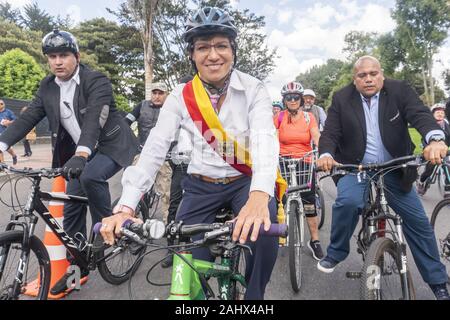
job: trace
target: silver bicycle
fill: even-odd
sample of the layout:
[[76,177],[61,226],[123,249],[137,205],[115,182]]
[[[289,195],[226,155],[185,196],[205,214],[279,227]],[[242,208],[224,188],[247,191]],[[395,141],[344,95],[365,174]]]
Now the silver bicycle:
[[317,151],[312,151],[299,158],[284,156],[280,156],[280,170],[283,177],[287,182],[289,189],[293,188],[297,189],[292,192],[288,191],[285,209],[287,213],[288,237],[285,245],[288,249],[289,253],[289,268],[292,288],[296,293],[300,290],[302,283],[302,249],[304,245],[304,230],[305,218],[302,198],[300,193],[310,191],[312,187],[312,179],[314,172],[314,167],[317,155]]

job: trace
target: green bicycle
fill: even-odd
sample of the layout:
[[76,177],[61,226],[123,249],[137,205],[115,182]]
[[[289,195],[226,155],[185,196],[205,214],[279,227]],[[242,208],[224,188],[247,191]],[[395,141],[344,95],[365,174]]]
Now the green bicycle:
[[[147,220],[144,224],[133,223],[129,221],[125,222],[121,229],[122,235],[139,244],[147,246],[151,244],[153,240],[169,237],[180,240],[184,244],[166,247],[174,253],[169,300],[204,300],[215,298],[222,300],[243,300],[247,283],[244,276],[245,270],[245,248],[251,253],[250,247],[232,241],[233,222],[205,224],[184,225],[182,221],[170,223],[166,228],[160,220]],[[265,232],[262,226],[259,235],[260,236],[287,237],[287,224],[272,224],[270,230]],[[220,258],[218,263],[193,258],[191,250],[202,247],[208,247],[213,256]],[[211,278],[216,278],[218,282],[219,294],[215,295],[208,282]],[[197,235],[204,233],[203,239],[195,241],[190,241],[190,237]],[[100,230],[101,223],[95,227]]]

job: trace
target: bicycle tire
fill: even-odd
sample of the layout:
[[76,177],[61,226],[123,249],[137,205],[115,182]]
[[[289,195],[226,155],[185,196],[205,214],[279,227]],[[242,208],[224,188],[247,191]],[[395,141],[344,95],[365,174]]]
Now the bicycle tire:
[[447,221],[450,216],[450,199],[443,199],[436,205],[432,213],[431,218],[431,225],[434,231],[440,255],[442,261],[446,267],[448,276],[448,283],[450,283],[450,246],[443,242],[450,236],[450,225]]
[[295,293],[299,292],[302,284],[302,256],[301,251],[302,247],[301,242],[301,230],[299,210],[297,201],[291,201],[289,211],[288,213],[289,217],[288,239],[289,261],[289,267],[291,284],[292,288]]
[[[102,250],[97,250],[94,254],[95,261],[99,261],[97,263],[98,270],[102,278],[107,282],[114,285],[120,285],[129,279],[132,275],[134,265],[137,263],[141,264],[142,260],[138,258],[146,252],[144,247],[139,248],[135,243],[127,242],[123,243],[123,247],[119,249],[116,247],[106,247]],[[141,219],[144,221],[148,219],[148,211],[145,203],[141,199],[136,209],[136,217]],[[116,255],[106,259],[103,258],[108,254],[110,250],[122,250],[122,252]],[[119,199],[116,199],[111,206],[113,207],[118,203]],[[119,261],[117,264],[113,258],[119,256]],[[94,243],[101,243],[104,241],[94,241]],[[136,266],[134,270],[136,271],[140,266]],[[120,269],[117,269],[116,265],[120,265]],[[101,237],[99,234],[95,237]],[[108,251],[108,253],[104,253]]]
[[[408,284],[404,285],[404,280],[399,271],[402,267],[401,259],[398,255],[396,245],[392,239],[382,237],[374,240],[371,244],[367,252],[362,271],[360,286],[360,295],[362,300],[405,300],[406,293],[405,293],[403,288],[407,288],[411,300],[415,300],[415,294],[411,275],[409,270],[406,271]],[[398,286],[401,296],[396,299],[385,299],[389,297],[384,289],[387,286],[382,284],[386,278],[382,275],[385,274],[384,270],[387,270],[386,275],[391,271],[394,276],[393,280],[398,279]],[[384,266],[385,254],[386,252],[393,258],[394,268],[381,268],[382,263]],[[379,279],[379,283],[373,283]],[[377,271],[380,269],[384,269],[381,271]]]
[[[9,279],[14,282],[18,263],[15,258],[20,259],[22,252],[22,243],[24,234],[22,230],[11,230],[0,234],[0,258],[4,263],[2,270],[0,270],[0,300],[10,300],[27,299],[46,300],[48,295],[50,285],[51,269],[49,254],[40,239],[33,235],[29,240],[30,248],[30,254],[26,268],[27,272],[24,276],[19,295],[11,294],[11,290],[13,285],[9,283]],[[34,297],[23,295],[27,287],[32,281],[34,284],[33,288],[36,289],[36,296]],[[36,261],[31,257],[31,253],[35,255]],[[19,254],[14,254],[15,246]],[[30,273],[31,275],[30,279],[26,279]],[[36,262],[38,265],[31,265]],[[6,255],[3,258],[1,255]],[[9,268],[9,261],[11,264]],[[38,279],[38,281],[33,280]]]
[[438,186],[441,196],[444,197],[445,193],[445,175],[443,172],[443,168],[441,167],[437,173],[437,176]]
[[316,195],[315,193],[316,199],[316,209],[318,220],[318,229],[320,230],[324,224],[325,218],[326,213],[324,196],[322,190],[320,190],[317,186],[316,189]]
[[[241,248],[233,248],[232,261],[231,269],[233,272],[233,274],[239,274],[245,277],[246,271],[246,265],[247,267],[246,260],[245,251]],[[230,299],[235,300],[244,300],[245,297],[246,287],[244,286],[238,281],[234,279],[230,279],[229,294]]]

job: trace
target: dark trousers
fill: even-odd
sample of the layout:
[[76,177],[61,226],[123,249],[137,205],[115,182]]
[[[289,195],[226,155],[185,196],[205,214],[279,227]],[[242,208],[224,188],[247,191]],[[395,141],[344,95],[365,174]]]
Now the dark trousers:
[[188,165],[183,163],[175,164],[171,161],[169,161],[170,165],[172,169],[172,176],[170,190],[170,200],[169,205],[167,222],[169,223],[175,219],[177,210],[182,199],[183,194],[183,190],[181,184],[182,180],[187,174],[187,169]]
[[[100,221],[105,217],[110,216],[112,211],[111,206],[111,198],[109,190],[109,186],[107,180],[116,174],[122,168],[117,164],[111,158],[99,152],[97,152],[92,159],[88,161],[79,179],[70,179],[67,185],[67,194],[81,196],[87,196],[92,220],[92,225]],[[65,203],[64,208],[64,216],[63,225],[64,229],[69,236],[74,237],[76,233],[81,233],[86,239],[86,215],[87,207],[78,203]]]
[[[402,218],[403,222],[402,226],[405,237],[413,255],[416,264],[425,282],[429,284],[441,284],[447,282],[447,274],[444,265],[440,262],[438,249],[434,232],[426,215],[423,207],[414,188],[408,193],[403,192],[400,187],[400,177],[398,173],[392,172],[385,176],[386,195],[389,206]],[[343,261],[349,253],[350,245],[350,240],[357,225],[359,215],[368,200],[367,186],[370,180],[366,179],[359,182],[357,177],[353,175],[346,175],[340,179],[337,185],[337,198],[332,209],[332,221],[330,243],[326,255],[337,261]]]
[[27,155],[31,155],[32,153],[30,144],[29,140],[25,139],[23,139],[24,150],[24,154]]
[[[226,206],[230,206],[236,216],[248,200],[251,178],[245,177],[228,184],[217,184],[205,182],[189,175],[183,180],[182,185],[184,190],[183,199],[175,219],[184,221],[187,225],[199,223],[213,223],[218,210]],[[276,261],[278,249],[278,238],[270,237],[258,237],[258,241],[246,243],[252,248],[253,255],[249,255],[246,250],[246,260],[247,264],[245,274],[247,285],[245,299],[252,300],[263,300],[266,286],[270,279],[271,274]],[[193,249],[193,258],[212,261],[214,260],[207,248]],[[270,217],[272,222],[276,223],[276,206],[275,199],[272,198],[269,204]],[[202,236],[192,238],[195,240],[202,238]]]

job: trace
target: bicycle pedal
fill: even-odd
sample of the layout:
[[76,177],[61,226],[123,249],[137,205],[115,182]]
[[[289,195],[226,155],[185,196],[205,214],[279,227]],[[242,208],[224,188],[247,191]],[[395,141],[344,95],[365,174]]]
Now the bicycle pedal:
[[346,277],[350,279],[360,279],[362,277],[362,273],[360,272],[354,272],[348,271],[350,272],[346,272]]

